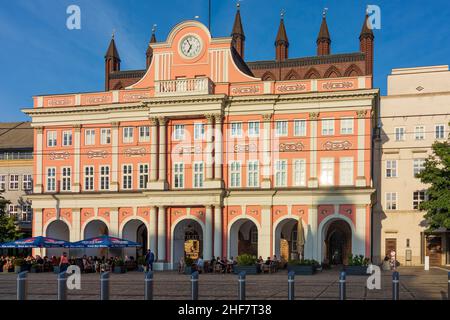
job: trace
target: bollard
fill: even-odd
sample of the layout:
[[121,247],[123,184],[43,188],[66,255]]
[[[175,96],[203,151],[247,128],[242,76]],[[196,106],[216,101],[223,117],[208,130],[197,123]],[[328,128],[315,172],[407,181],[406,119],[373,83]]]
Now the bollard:
[[199,275],[198,271],[195,271],[191,276],[191,300],[198,300],[198,285]]
[[288,275],[288,300],[295,300],[295,273],[294,271],[290,271]]
[[447,299],[450,300],[450,272],[448,272],[448,294]]
[[339,282],[339,300],[346,300],[346,273],[347,272],[343,271],[340,273]]
[[395,271],[392,276],[392,300],[399,300],[399,273],[396,271]]
[[145,300],[153,300],[153,273],[154,272],[150,271],[145,274]]
[[19,273],[17,279],[17,300],[27,300],[27,271],[26,271]]
[[57,279],[57,299],[60,300],[67,300],[67,277],[66,272],[62,272],[58,274]]
[[245,289],[246,281],[246,273],[247,272],[243,271],[239,274],[238,283],[239,281],[239,300],[246,300],[246,287]]
[[101,287],[100,300],[109,300],[109,272],[103,272],[101,275]]

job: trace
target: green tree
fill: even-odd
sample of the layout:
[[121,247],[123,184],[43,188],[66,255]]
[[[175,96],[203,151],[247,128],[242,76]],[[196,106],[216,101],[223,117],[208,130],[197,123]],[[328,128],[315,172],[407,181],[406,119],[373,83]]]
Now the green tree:
[[420,209],[426,211],[425,219],[426,219],[429,225],[429,232],[441,228],[450,229],[450,144],[447,140],[446,142],[436,142],[432,145],[433,153],[425,162],[425,168],[418,176],[421,180],[421,182],[429,185],[430,186],[427,191],[428,199],[420,204]]
[[20,238],[23,235],[19,231],[13,217],[8,216],[6,212],[6,205],[8,202],[4,198],[0,196],[0,242],[6,242],[15,240]]

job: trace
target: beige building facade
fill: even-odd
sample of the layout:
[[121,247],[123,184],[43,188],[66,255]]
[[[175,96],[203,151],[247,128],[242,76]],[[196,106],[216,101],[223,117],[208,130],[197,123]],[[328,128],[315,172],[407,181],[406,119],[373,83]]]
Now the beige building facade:
[[430,265],[442,265],[449,264],[449,233],[444,231],[432,234],[425,232],[427,226],[423,212],[419,210],[420,203],[426,199],[426,187],[415,175],[423,169],[425,160],[432,152],[431,147],[434,142],[447,140],[449,135],[450,109],[450,74],[448,66],[434,66],[428,67],[393,69],[388,78],[388,94],[382,98],[380,120],[381,127],[376,166],[380,184],[377,205],[374,211],[373,248],[374,260],[380,261],[393,249],[397,254],[397,259],[401,265],[424,265],[425,256],[430,256]]

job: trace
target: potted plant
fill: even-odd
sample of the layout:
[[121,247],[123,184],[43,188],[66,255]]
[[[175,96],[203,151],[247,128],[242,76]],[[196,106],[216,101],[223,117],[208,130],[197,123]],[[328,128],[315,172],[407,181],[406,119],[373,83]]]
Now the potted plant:
[[288,265],[288,272],[294,271],[296,275],[313,275],[316,271],[316,270],[319,265],[318,261],[307,259],[303,259],[301,260],[298,259],[294,260],[289,260]]
[[356,255],[350,254],[347,265],[345,265],[344,270],[345,271],[347,275],[366,275],[368,266],[370,262],[369,258],[367,258],[362,255]]
[[193,259],[189,257],[185,257],[185,267],[184,272],[186,275],[190,275],[195,271],[193,267],[194,263],[194,261]]
[[25,260],[21,258],[18,258],[14,260],[14,269],[15,273],[19,273],[25,271],[26,271],[27,267],[26,266]]
[[141,272],[145,272],[146,268],[145,257],[141,256],[139,257],[138,257],[137,261],[138,267],[138,271]]
[[126,273],[126,269],[124,260],[120,259],[118,259],[114,264],[114,273],[120,274],[122,273]]
[[257,264],[257,259],[256,257],[249,254],[244,254],[237,257],[237,264],[234,268],[234,273],[238,274],[244,271],[248,274],[254,275],[255,274],[259,273],[260,270],[258,265]]

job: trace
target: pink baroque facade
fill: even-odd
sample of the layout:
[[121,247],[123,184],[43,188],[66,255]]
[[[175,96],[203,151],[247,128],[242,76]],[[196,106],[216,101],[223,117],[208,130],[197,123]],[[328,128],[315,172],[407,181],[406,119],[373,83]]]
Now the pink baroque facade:
[[173,268],[184,253],[186,239],[199,241],[201,253],[207,261],[214,256],[236,256],[245,252],[264,257],[296,253],[297,223],[302,222],[305,238],[304,257],[322,262],[344,262],[350,253],[371,256],[371,215],[373,194],[372,179],[372,136],[378,113],[378,90],[372,89],[372,75],[302,80],[265,81],[254,76],[232,47],[232,38],[212,38],[207,28],[197,21],[187,21],[175,26],[164,42],[152,43],[153,56],[145,75],[134,84],[123,89],[103,92],[56,95],[34,97],[34,108],[23,110],[31,116],[35,134],[34,193],[31,197],[34,209],[33,236],[46,235],[74,241],[104,233],[140,242],[155,252],[160,270]]

